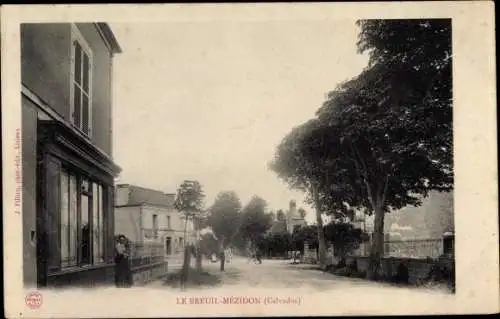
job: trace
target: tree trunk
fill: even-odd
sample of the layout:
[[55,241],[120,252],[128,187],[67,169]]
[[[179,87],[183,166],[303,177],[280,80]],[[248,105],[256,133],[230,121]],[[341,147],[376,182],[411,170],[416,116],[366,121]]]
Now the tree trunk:
[[315,201],[316,218],[317,224],[318,246],[318,262],[322,270],[326,268],[326,249],[325,236],[324,232],[322,216],[320,206],[319,198],[317,193],[315,189],[313,189],[313,194]]
[[181,273],[181,287],[184,288],[188,280],[188,276],[190,264],[190,258],[189,252],[187,248],[187,228],[188,218],[186,215],[186,218],[184,230],[184,250],[183,261],[183,265]]
[[202,253],[201,248],[200,229],[200,222],[198,218],[195,219],[196,239],[196,270],[199,275],[202,271]]
[[201,250],[199,246],[197,246],[196,249],[196,270],[199,275],[202,271],[202,255]]
[[370,252],[369,259],[370,259],[369,266],[367,273],[367,278],[373,280],[378,279],[378,271],[379,273],[381,259],[384,255],[384,212],[380,205],[377,205],[375,211],[373,240],[370,248]]

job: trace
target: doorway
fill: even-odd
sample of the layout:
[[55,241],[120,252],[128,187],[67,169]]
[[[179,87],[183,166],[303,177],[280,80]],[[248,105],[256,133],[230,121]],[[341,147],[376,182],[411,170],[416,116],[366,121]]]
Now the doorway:
[[171,255],[172,253],[172,239],[171,237],[167,237],[166,240],[166,253],[167,255]]

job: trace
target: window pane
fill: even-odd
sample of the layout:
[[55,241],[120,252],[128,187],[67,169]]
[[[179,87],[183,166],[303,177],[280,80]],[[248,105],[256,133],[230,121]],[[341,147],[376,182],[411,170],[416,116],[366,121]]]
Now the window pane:
[[83,179],[81,184],[82,188],[81,187],[82,191],[82,192],[89,193],[93,192],[92,191],[92,189],[90,187],[90,182],[85,179]]
[[90,72],[89,65],[89,60],[88,56],[84,53],[83,54],[83,66],[82,70],[83,74],[83,88],[86,93],[90,92],[89,91],[89,76]]
[[89,212],[90,208],[89,197],[86,195],[82,194],[81,199],[81,241],[80,245],[81,263],[84,264],[90,264],[90,254],[91,246],[90,248],[91,232],[89,222]]
[[69,185],[68,174],[65,172],[61,172],[61,176],[60,183],[61,183],[60,190],[61,194],[60,195],[61,203],[60,208],[61,218],[60,216],[61,226],[60,238],[61,246],[61,267],[67,267],[69,264],[69,231],[70,227],[69,218],[69,195],[68,191],[69,189]]
[[102,187],[96,183],[94,183],[93,194],[93,257],[94,263],[98,263],[103,262],[103,222],[102,217]]
[[100,261],[103,262],[104,260],[104,214],[105,208],[103,198],[103,188],[100,184],[99,187],[99,197],[98,195],[99,203],[99,228],[100,232],[99,239],[99,247],[100,255],[99,253]]
[[81,67],[82,63],[81,58],[82,52],[80,44],[76,41],[74,42],[75,50],[75,59],[74,72],[75,82],[81,84]]
[[73,116],[73,120],[75,125],[80,128],[81,126],[81,90],[79,86],[75,84],[74,87],[74,97],[73,95],[74,101]]
[[77,261],[77,230],[78,232],[77,225],[77,187],[76,176],[70,174],[70,178],[69,191],[70,197],[69,220],[69,225],[70,223],[69,230],[70,230],[69,235],[69,265],[72,266],[76,265]]
[[153,215],[153,226],[152,224],[153,230],[153,237],[156,238],[158,237],[158,217],[157,215]]
[[82,94],[83,101],[82,102],[82,130],[84,133],[88,133],[89,131],[89,112],[88,99],[86,95],[84,94]]
[[92,200],[93,204],[93,208],[92,212],[93,216],[92,220],[93,222],[93,259],[94,263],[98,262],[99,260],[99,245],[98,247],[99,239],[99,222],[98,217],[99,219],[98,212],[99,210],[98,205],[98,185],[95,183],[93,183],[93,196]]
[[51,156],[48,156],[45,168],[45,174],[44,178],[45,186],[44,194],[46,202],[46,228],[41,237],[42,243],[38,246],[45,248],[39,252],[48,261],[49,272],[61,267],[60,235],[60,177],[61,169],[59,160]]

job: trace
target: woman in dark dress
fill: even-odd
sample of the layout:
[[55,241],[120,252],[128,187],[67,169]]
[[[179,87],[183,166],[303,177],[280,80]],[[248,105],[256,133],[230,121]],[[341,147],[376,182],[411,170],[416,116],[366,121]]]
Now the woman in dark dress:
[[124,236],[119,236],[115,248],[115,283],[117,287],[123,288],[127,288],[132,286],[132,274],[129,259],[128,249],[129,247],[127,238]]

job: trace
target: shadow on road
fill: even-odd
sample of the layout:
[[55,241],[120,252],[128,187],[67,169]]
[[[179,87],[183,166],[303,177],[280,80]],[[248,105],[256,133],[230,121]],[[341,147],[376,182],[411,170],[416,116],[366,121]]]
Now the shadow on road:
[[[190,268],[188,274],[188,281],[186,284],[186,288],[195,287],[200,287],[204,286],[209,287],[214,287],[220,285],[222,281],[219,275],[212,274],[203,270],[199,275],[194,268]],[[174,273],[167,276],[165,280],[164,285],[174,288],[180,288],[181,280],[182,270],[179,270]]]
[[315,264],[301,264],[295,263],[297,264],[288,263],[290,264],[286,264],[288,269],[303,270],[321,270],[320,266]]
[[[223,284],[238,283],[242,277],[242,273],[239,269],[233,268],[229,268],[222,272],[217,269],[204,269],[199,275],[194,268],[189,268],[188,279],[185,288],[207,287],[206,288],[221,286]],[[163,286],[166,286],[174,288],[181,288],[181,278],[182,270],[179,270],[171,274],[166,277],[164,283],[163,281]]]

